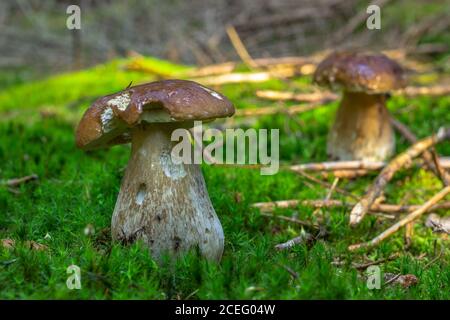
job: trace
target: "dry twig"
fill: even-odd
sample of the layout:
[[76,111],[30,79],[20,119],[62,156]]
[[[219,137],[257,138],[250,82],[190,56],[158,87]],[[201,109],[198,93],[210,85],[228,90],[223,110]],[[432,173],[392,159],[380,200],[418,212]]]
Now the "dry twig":
[[296,93],[285,91],[263,90],[259,90],[255,92],[257,97],[266,99],[279,101],[282,100],[291,100],[304,102],[327,101],[325,102],[336,100],[338,97],[338,95],[331,92],[325,92],[327,91],[322,92],[304,93]]
[[289,240],[286,242],[279,244],[278,244],[274,247],[278,250],[284,250],[289,249],[296,245],[313,241],[314,237],[309,233],[305,233],[307,232],[301,234],[301,235]]
[[356,160],[354,161],[332,161],[328,162],[308,163],[290,166],[289,169],[293,171],[326,171],[349,170],[361,170],[359,169],[368,170],[379,170],[387,164],[385,162],[377,161],[362,161]]
[[[443,181],[444,185],[450,185],[450,174],[443,170],[442,165],[436,154],[435,150],[431,151],[425,150],[422,154],[422,158],[424,159],[425,163],[430,170],[442,181]],[[413,144],[417,142],[417,137],[410,131],[408,127],[399,121],[391,117],[391,122],[394,128],[409,142]]]
[[348,250],[356,250],[362,248],[367,248],[372,247],[377,245],[385,239],[392,235],[405,225],[419,218],[423,214],[431,209],[434,205],[445,197],[450,193],[450,186],[447,186],[431,198],[424,204],[404,218],[399,221],[376,237],[370,241],[365,243],[356,244],[349,246]]
[[242,60],[248,67],[253,68],[257,68],[258,66],[254,61],[248,52],[245,46],[241,40],[236,30],[233,26],[232,27],[231,25],[226,28],[226,32],[231,42],[237,53]]
[[[269,202],[261,202],[252,204],[252,207],[257,208],[266,213],[273,212],[276,208],[282,209],[295,208],[301,205],[317,208],[328,207],[326,208],[337,207],[353,207],[355,203],[349,203],[339,200],[330,199],[326,201],[322,200],[284,200]],[[406,205],[388,204],[380,203],[378,204],[373,204],[370,208],[369,213],[373,213],[380,212],[393,214],[404,213],[410,213],[420,208],[420,205]],[[434,211],[437,210],[450,210],[450,202],[444,202],[442,203],[433,205],[430,210]]]
[[430,86],[419,86],[417,87],[409,86],[405,88],[400,90],[394,91],[394,94],[404,95],[406,96],[413,97],[422,95],[431,96],[441,96],[450,94],[450,84],[438,84],[440,85]]
[[365,195],[353,208],[350,217],[350,225],[356,225],[361,221],[375,200],[380,194],[384,188],[398,170],[402,168],[406,164],[410,162],[425,150],[446,139],[450,138],[450,129],[441,128],[437,134],[426,138],[419,141],[414,144],[404,152],[398,155],[386,166],[383,169]]
[[5,181],[0,181],[0,185],[5,185],[9,187],[16,187],[22,184],[38,179],[38,177],[35,173],[31,175],[19,178],[10,179]]
[[389,261],[397,259],[400,255],[398,252],[396,253],[395,253],[386,258],[361,264],[353,263],[352,266],[357,269],[359,270],[363,270],[373,265],[378,265],[383,263]]

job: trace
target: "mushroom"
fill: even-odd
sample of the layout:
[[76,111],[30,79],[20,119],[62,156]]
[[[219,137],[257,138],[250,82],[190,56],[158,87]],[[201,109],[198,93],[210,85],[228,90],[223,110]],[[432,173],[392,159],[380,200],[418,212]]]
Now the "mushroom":
[[314,82],[319,85],[326,86],[332,89],[339,88],[343,89],[343,96],[327,141],[327,152],[330,158],[337,160],[355,160],[378,161],[384,160],[393,154],[395,150],[395,137],[390,122],[390,116],[386,104],[387,92],[404,87],[406,82],[402,68],[398,64],[382,54],[347,52],[334,52],[324,59],[318,66],[314,75]]
[[202,255],[211,260],[219,261],[223,252],[224,236],[221,224],[211,203],[200,167],[195,164],[187,164],[174,162],[171,156],[171,150],[175,143],[171,139],[172,131],[178,128],[191,128],[195,120],[211,121],[216,118],[232,116],[235,112],[232,104],[225,96],[191,81],[179,80],[165,80],[131,87],[117,93],[100,98],[93,103],[85,113],[78,126],[76,134],[76,144],[80,149],[89,150],[131,142],[131,156],[121,186],[113,214],[111,230],[113,239],[128,243],[140,239],[147,243],[153,257],[158,261],[166,253],[175,256],[190,249],[198,247]]

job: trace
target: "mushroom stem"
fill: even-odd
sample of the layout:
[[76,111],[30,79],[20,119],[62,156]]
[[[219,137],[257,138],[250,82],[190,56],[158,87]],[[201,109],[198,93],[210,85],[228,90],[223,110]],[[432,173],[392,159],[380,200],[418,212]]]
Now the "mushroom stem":
[[343,97],[335,118],[335,121],[328,137],[327,152],[332,159],[341,160],[351,160],[382,161],[392,155],[395,149],[395,137],[390,124],[390,116],[385,104],[386,98],[384,94],[369,94],[358,92],[354,92],[344,91]]
[[124,242],[132,242],[138,239],[143,240],[149,247],[153,257],[158,261],[166,253],[173,256],[197,247],[202,255],[211,260],[219,261],[223,252],[224,238],[222,227],[209,198],[204,179],[199,166],[194,164],[176,164],[172,162],[171,151],[174,144],[171,140],[171,132],[181,125],[163,123],[165,124],[138,125],[132,132],[132,146],[131,157],[122,182],[112,219],[112,238]]

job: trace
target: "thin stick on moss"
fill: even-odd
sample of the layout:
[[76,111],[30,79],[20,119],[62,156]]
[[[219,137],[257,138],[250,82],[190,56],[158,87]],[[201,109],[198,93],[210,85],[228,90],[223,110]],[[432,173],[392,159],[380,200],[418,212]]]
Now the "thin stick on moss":
[[382,161],[364,161],[357,160],[353,161],[332,161],[328,162],[306,163],[297,165],[293,165],[289,167],[290,170],[295,171],[326,171],[349,170],[379,170],[384,167],[386,163]]
[[375,200],[380,194],[391,179],[398,170],[418,156],[424,151],[436,144],[446,139],[450,138],[450,128],[440,128],[437,134],[436,134],[419,141],[414,144],[404,152],[398,155],[385,167],[383,169],[365,195],[353,208],[350,215],[350,225],[355,225],[361,222],[364,217]]
[[[331,199],[326,201],[322,200],[296,200],[284,200],[269,202],[261,202],[252,204],[251,206],[267,213],[273,212],[276,209],[284,209],[295,208],[299,206],[303,206],[316,208],[320,208],[324,207],[328,208],[337,207],[353,207],[356,203],[347,203],[343,201]],[[369,213],[381,212],[393,214],[408,213],[412,212],[420,208],[420,205],[402,205],[381,203],[379,204],[373,204],[370,208]],[[434,205],[431,209],[432,211],[441,210],[450,210],[450,201]]]
[[[299,171],[294,171],[309,180],[318,184],[322,186],[327,188],[331,188],[332,184],[329,183],[319,179],[309,174],[304,171],[298,170]],[[336,187],[334,190],[337,192],[352,198],[358,200],[358,197],[356,196],[344,189]]]
[[[424,160],[426,167],[430,169],[445,185],[450,185],[450,175],[444,170],[439,158],[438,157],[433,147],[431,151],[426,150],[422,153],[422,157]],[[413,144],[417,142],[417,138],[407,126],[399,121],[391,117],[391,122],[394,128],[409,142]]]
[[369,248],[377,245],[381,242],[395,233],[400,229],[409,223],[413,222],[417,219],[422,215],[428,211],[438,202],[447,196],[450,192],[450,186],[446,186],[446,187],[436,194],[425,203],[416,210],[411,213],[404,218],[399,221],[376,237],[369,242],[351,245],[348,249],[352,251],[362,248]]
[[[346,177],[347,174],[351,175],[353,171],[355,174],[364,175],[372,171],[378,171],[384,168],[387,163],[382,161],[365,161],[356,160],[352,161],[341,161],[319,162],[307,163],[291,165],[285,164],[281,165],[279,169],[291,171],[296,173],[307,172],[318,172],[320,173],[329,172],[333,173],[337,178]],[[228,164],[222,163],[224,164],[217,164],[217,166],[257,169],[264,167],[264,165],[258,164],[252,165]],[[438,160],[442,169],[450,169],[450,159],[447,157],[439,157]]]
[[407,96],[411,97],[423,95],[430,96],[441,96],[450,94],[450,85],[448,84],[438,84],[440,85],[430,86],[419,86],[417,87],[409,86],[403,89],[394,92],[394,94],[404,95]]
[[38,175],[34,174],[31,175],[19,178],[10,179],[5,181],[0,181],[0,185],[5,185],[9,187],[16,187],[22,184],[38,179]]
[[236,52],[241,59],[248,67],[253,68],[257,68],[258,66],[253,60],[238,34],[234,26],[230,25],[226,27],[226,32]]
[[[333,192],[336,188],[338,183],[339,183],[340,178],[336,177],[333,182],[327,193],[326,198],[325,196],[324,201],[329,201],[331,198]],[[313,215],[319,214],[317,213],[322,212],[322,207],[318,207],[314,210]]]
[[411,246],[412,242],[412,240],[414,233],[414,222],[409,222],[411,223],[406,224],[405,231],[405,243],[407,248]]
[[256,91],[256,96],[260,98],[279,101],[282,100],[291,100],[304,102],[308,102],[327,101],[327,102],[336,100],[339,96],[333,93],[325,91],[321,91],[309,93],[297,93],[285,91],[263,90]]
[[301,235],[289,240],[286,242],[279,244],[278,244],[274,247],[278,250],[284,250],[289,249],[299,244],[306,243],[310,242],[314,240],[314,236],[309,233],[305,233],[307,232],[301,234]]
[[371,266],[381,264],[385,262],[397,259],[400,255],[398,252],[395,253],[386,258],[361,264],[359,264],[355,263],[351,265],[356,269],[360,270],[364,270]]

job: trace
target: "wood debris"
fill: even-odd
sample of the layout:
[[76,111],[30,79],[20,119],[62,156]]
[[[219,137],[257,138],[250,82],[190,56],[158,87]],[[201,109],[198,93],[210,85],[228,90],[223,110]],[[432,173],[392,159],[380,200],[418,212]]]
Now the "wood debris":
[[362,248],[369,248],[377,245],[385,239],[392,235],[400,229],[409,223],[416,220],[422,215],[427,212],[438,202],[447,196],[450,192],[450,186],[447,186],[431,198],[424,204],[414,211],[403,218],[392,226],[370,241],[365,243],[356,244],[349,246],[348,250],[356,250]]
[[365,215],[369,210],[370,207],[383,190],[386,185],[393,177],[395,173],[427,149],[442,141],[450,138],[450,129],[441,128],[438,133],[417,142],[405,151],[398,155],[386,166],[382,170],[366,194],[353,208],[350,215],[350,225],[355,225],[361,222]]
[[433,230],[433,232],[443,233],[450,234],[450,218],[449,216],[445,217],[442,217],[434,213],[431,213],[427,218],[425,225]]

